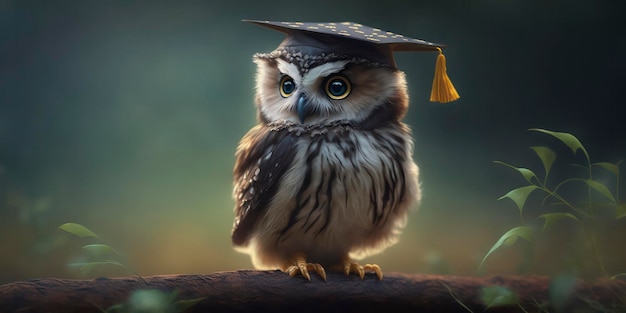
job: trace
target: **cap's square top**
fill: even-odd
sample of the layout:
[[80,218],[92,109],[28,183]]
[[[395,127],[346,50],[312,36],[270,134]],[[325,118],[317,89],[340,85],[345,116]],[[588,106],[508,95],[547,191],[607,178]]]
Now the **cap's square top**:
[[379,45],[389,45],[393,51],[437,51],[437,48],[445,47],[445,45],[429,42],[419,39],[410,38],[402,35],[352,22],[335,22],[325,23],[303,22],[283,22],[252,20],[243,20],[252,23],[285,33],[290,34],[297,32],[304,32],[311,36],[316,36],[315,34],[327,35],[363,41]]

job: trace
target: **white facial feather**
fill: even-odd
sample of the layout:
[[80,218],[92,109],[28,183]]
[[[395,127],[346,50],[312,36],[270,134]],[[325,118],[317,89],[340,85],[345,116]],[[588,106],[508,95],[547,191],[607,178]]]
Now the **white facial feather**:
[[[277,59],[277,67],[280,72],[285,75],[288,75],[294,79],[297,83],[301,81],[302,79],[299,71],[297,66],[295,64],[289,63],[286,61],[281,59]],[[298,83],[297,86],[299,85]]]
[[[334,61],[311,68],[303,74],[297,66],[282,59],[269,60],[263,59],[255,59],[258,68],[256,85],[258,108],[268,121],[286,120],[299,123],[299,119],[295,107],[300,95],[304,93],[315,114],[307,117],[304,124],[315,124],[323,121],[346,120],[357,122],[364,120],[378,107],[385,104],[386,100],[398,93],[399,89],[405,93],[406,86],[404,74],[399,71],[384,67],[371,67],[361,64],[351,64],[348,60]],[[323,84],[329,76],[341,75],[347,78],[351,83],[352,90],[346,98],[341,100],[333,100],[325,93]],[[286,74],[294,80],[296,87],[293,93],[288,97],[283,97],[279,90],[280,79]]]
[[313,68],[309,70],[304,79],[301,83],[309,89],[317,87],[320,82],[324,78],[342,71],[349,62],[346,60],[342,61],[330,62]]

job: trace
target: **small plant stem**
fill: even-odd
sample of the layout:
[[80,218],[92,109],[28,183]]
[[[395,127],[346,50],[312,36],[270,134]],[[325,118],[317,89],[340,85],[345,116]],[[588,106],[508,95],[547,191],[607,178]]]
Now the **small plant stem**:
[[565,199],[555,192],[549,189],[544,185],[540,185],[539,188],[553,197],[560,201],[564,204],[569,207],[577,213],[586,218],[590,216],[588,214],[582,210],[576,207],[570,203]]
[[[588,185],[587,188],[587,195],[589,198],[589,211],[592,217],[595,213],[595,209],[593,208],[593,204],[591,201],[591,185]],[[587,157],[587,159],[589,166],[589,180],[592,180],[591,167],[591,162],[589,162],[589,157]]]
[[528,313],[528,311],[524,309],[524,307],[520,304],[518,302],[518,305],[522,312],[527,313]]
[[467,311],[471,313],[474,313],[471,309],[464,304],[456,295],[452,288],[443,282],[441,280],[440,282],[443,286],[447,288],[449,293],[454,300]]
[[134,271],[131,271],[134,275],[140,279],[146,287],[148,287],[148,283],[147,282],[141,275]]
[[[592,204],[592,189],[591,185],[588,185],[588,198],[589,208],[588,212],[589,212],[591,216],[594,216],[595,212],[594,208]],[[586,158],[587,162],[587,166],[589,178],[590,182],[592,179],[592,168],[590,158],[586,150],[583,148],[582,150]]]
[[[584,224],[589,218],[593,218],[593,211],[589,212],[592,214],[591,216],[584,211],[574,206],[565,199],[555,192],[550,190],[544,186],[540,186],[540,188],[579,214],[584,218],[583,225],[585,236],[589,242],[593,250],[594,255],[601,271],[605,276],[609,277],[602,260],[600,256],[598,246],[592,231],[587,229]],[[590,208],[592,208],[591,201],[591,195],[589,195],[590,202]],[[588,191],[591,192],[591,190]]]
[[148,284],[146,280],[139,274],[138,273],[127,266],[122,264],[121,266],[128,272],[132,274],[138,278],[147,288],[148,286]]
[[619,184],[620,180],[619,169],[619,163],[621,163],[621,161],[617,163],[618,167],[617,165],[616,182],[616,186],[615,193],[616,203],[619,205],[621,203],[620,198],[620,193]]
[[[593,231],[585,227],[585,232],[587,235],[593,250],[596,260],[601,271],[604,276],[610,277],[606,270],[604,263],[600,255],[597,242],[596,237]],[[591,185],[588,185],[589,212],[592,219],[595,215],[595,211],[592,200],[592,189]],[[590,158],[586,150],[582,149],[586,158],[589,177],[589,180],[592,181],[592,168]],[[615,193],[618,193],[617,189]]]
[[595,257],[598,264],[600,270],[604,276],[609,277],[611,277],[610,276],[606,270],[604,263],[600,255],[596,238],[594,235],[594,232],[584,225],[583,226],[585,235],[591,246],[593,250],[593,253]]
[[100,312],[106,313],[109,311],[104,309],[96,303],[90,300],[88,300],[89,302],[97,308],[98,308]]

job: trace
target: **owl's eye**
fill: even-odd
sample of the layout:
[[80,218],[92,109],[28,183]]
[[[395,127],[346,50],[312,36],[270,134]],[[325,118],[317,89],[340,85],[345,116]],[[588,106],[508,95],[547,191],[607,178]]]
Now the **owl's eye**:
[[351,83],[346,77],[342,76],[332,76],[326,80],[325,87],[325,91],[328,96],[332,99],[337,100],[341,100],[346,98],[350,94],[351,90]]
[[296,87],[296,85],[294,81],[290,76],[286,75],[281,78],[279,86],[280,94],[285,98],[290,96],[294,91]]

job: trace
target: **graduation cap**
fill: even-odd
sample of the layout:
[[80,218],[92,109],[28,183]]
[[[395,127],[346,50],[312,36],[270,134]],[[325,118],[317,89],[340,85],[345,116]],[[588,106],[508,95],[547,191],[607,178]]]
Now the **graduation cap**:
[[392,52],[409,51],[425,51],[438,52],[430,101],[444,103],[457,100],[460,96],[452,84],[446,72],[445,57],[442,52],[443,45],[412,38],[351,22],[321,23],[285,22],[250,20],[243,20],[248,22],[282,32],[287,35],[277,49],[289,49],[310,55],[329,54],[337,54],[368,59],[374,62],[396,67]]

